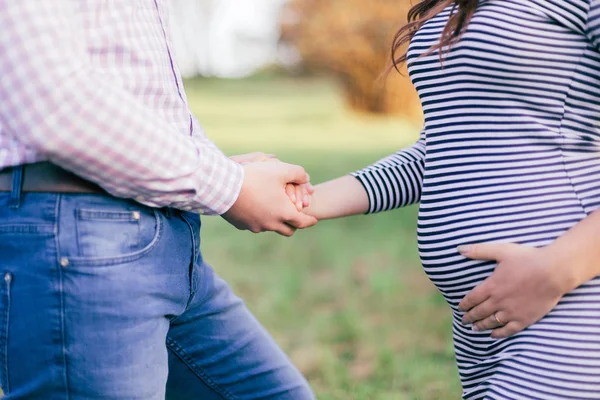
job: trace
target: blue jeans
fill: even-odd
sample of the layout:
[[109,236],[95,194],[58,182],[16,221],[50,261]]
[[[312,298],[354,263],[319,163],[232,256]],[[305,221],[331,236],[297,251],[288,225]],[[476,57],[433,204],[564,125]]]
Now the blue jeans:
[[0,384],[8,399],[119,399],[180,399],[184,400],[243,399],[314,399],[307,382],[226,283],[203,261],[199,248],[200,221],[198,215],[165,209],[152,209],[131,201],[98,195],[37,194],[13,192],[0,194]]

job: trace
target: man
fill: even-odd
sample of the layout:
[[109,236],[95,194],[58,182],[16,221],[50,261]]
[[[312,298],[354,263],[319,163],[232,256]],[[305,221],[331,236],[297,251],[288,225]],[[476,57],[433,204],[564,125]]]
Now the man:
[[306,184],[309,178],[302,168],[275,161],[238,164],[227,158],[205,135],[190,113],[178,69],[172,57],[167,24],[167,0],[0,0],[0,249],[0,385],[8,399],[309,399],[314,398],[305,380],[231,290],[202,259],[199,249],[199,214],[220,215],[240,229],[277,232],[288,236],[317,222],[297,210],[283,190],[287,183]]

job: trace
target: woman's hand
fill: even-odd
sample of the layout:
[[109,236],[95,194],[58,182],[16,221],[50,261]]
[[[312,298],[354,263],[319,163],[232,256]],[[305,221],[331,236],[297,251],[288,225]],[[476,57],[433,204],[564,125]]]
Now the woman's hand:
[[496,260],[498,264],[492,275],[468,294],[459,305],[460,310],[466,312],[462,324],[472,324],[475,331],[493,330],[491,337],[496,338],[505,338],[523,330],[541,319],[554,308],[565,293],[569,291],[568,286],[571,281],[568,276],[570,265],[563,265],[544,248],[537,248],[514,244],[479,244],[459,247],[460,253],[469,258],[479,260]]
[[[314,193],[314,189],[310,183],[299,185],[288,183],[285,188],[286,193],[296,207],[298,211],[303,211],[304,208],[310,205],[312,194]],[[279,161],[275,155],[258,152],[244,154],[230,157],[231,160],[242,165],[255,162]]]
[[310,206],[312,196],[314,192],[313,186],[309,183],[307,184],[298,185],[296,184],[287,184],[285,188],[286,193],[293,203],[295,204],[298,211],[303,211],[304,208]]

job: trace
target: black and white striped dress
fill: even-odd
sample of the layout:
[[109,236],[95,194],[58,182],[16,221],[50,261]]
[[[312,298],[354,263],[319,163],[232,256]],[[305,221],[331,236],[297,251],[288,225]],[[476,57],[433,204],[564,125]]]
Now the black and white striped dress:
[[461,299],[494,271],[495,263],[467,260],[456,251],[457,245],[484,242],[511,242],[534,246],[549,244],[600,206],[600,0],[480,0],[478,8],[462,40],[448,52],[441,69],[438,53],[418,58],[438,41],[449,14],[449,10],[437,16],[418,31],[410,46],[408,65],[411,78],[419,94],[425,114],[425,127],[417,143],[355,174],[369,192],[370,212],[378,212],[420,202],[418,237],[420,254],[426,273],[445,297],[454,314],[453,327],[456,356],[466,399],[600,399],[600,276],[566,295],[552,312],[538,323],[513,337],[502,340],[491,339],[488,332],[477,333],[460,324],[462,314],[457,307]]

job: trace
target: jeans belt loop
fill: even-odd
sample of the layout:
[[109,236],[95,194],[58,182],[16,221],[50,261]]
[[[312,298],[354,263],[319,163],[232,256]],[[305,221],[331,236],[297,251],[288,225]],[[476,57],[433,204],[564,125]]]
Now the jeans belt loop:
[[23,182],[23,166],[21,165],[13,168],[12,173],[12,185],[10,197],[9,207],[14,209],[18,209],[21,205],[22,194]]

